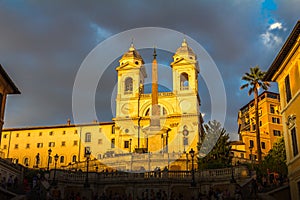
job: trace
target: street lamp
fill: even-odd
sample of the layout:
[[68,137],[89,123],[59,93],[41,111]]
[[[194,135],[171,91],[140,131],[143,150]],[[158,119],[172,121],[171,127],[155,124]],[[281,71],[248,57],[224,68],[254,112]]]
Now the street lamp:
[[251,170],[253,170],[253,153],[252,155],[253,146],[251,146],[249,147],[250,153],[251,166]]
[[168,153],[168,143],[169,133],[171,130],[169,127],[166,132],[166,153]]
[[189,163],[188,156],[188,152],[184,152],[186,151],[183,152],[186,154],[186,171],[188,171],[188,161]]
[[132,140],[130,137],[129,142],[129,151],[131,154],[131,150]]
[[86,158],[86,164],[87,162],[86,169],[86,177],[84,185],[85,189],[86,188],[90,187],[88,179],[88,175],[89,163],[90,155],[91,153],[88,149],[85,154]]
[[52,152],[51,147],[48,151],[48,162],[47,169],[49,172],[49,166],[51,157],[50,156]]
[[56,176],[56,172],[57,162],[59,157],[57,153],[54,157],[55,162],[54,173],[52,184],[55,185],[56,185],[56,179],[55,181]]
[[230,182],[232,183],[236,183],[236,181],[234,177],[234,170],[232,161],[234,157],[234,153],[232,152],[230,153],[231,163],[231,178]]
[[194,152],[193,147],[189,152],[190,156],[191,154],[192,162],[192,181],[191,186],[194,187],[196,186],[195,177],[194,162],[195,150]]
[[140,119],[141,121],[140,112],[140,100],[143,87],[143,84],[140,83],[138,91],[138,150],[140,147]]
[[38,165],[40,161],[40,157],[39,153],[37,153],[36,158],[36,168],[38,168]]

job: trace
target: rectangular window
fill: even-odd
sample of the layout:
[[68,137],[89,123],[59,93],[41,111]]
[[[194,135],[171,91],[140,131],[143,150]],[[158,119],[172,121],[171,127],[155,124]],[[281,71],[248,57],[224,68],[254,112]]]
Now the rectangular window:
[[111,139],[111,148],[115,148],[115,139]]
[[102,128],[99,128],[99,132],[101,133],[102,132]]
[[267,148],[265,146],[265,142],[263,142],[261,143],[262,149],[263,149]]
[[292,128],[291,133],[292,142],[293,148],[293,154],[294,156],[298,155],[298,148],[297,139],[296,132],[296,128],[294,128],[296,127]]
[[53,135],[53,131],[50,131],[49,134],[51,137]]
[[280,130],[273,130],[273,135],[276,136],[281,136],[281,134]]
[[289,75],[287,75],[285,79],[285,85],[286,99],[287,104],[291,99],[292,98],[290,84]]
[[3,138],[7,138],[7,134],[5,134],[4,133]]
[[64,141],[62,141],[61,146],[65,146],[66,144],[66,142]]
[[16,137],[19,137],[19,133],[18,134],[17,132]]
[[37,143],[37,148],[42,148],[43,147],[43,143]]
[[4,144],[3,149],[7,149],[7,145],[5,145]]
[[112,128],[111,132],[112,130],[112,134],[115,134],[115,125],[113,125]]
[[26,144],[26,149],[30,148],[30,144]]
[[272,123],[275,123],[280,124],[280,118],[272,117]]
[[275,114],[275,106],[274,105],[270,105],[270,113]]
[[86,156],[86,153],[89,152],[90,152],[90,147],[86,146],[88,147],[85,147],[85,149],[84,154],[85,152],[84,156]]
[[124,148],[129,148],[129,141],[124,141]]
[[98,144],[102,144],[102,139],[98,139]]
[[250,140],[250,147],[253,148],[254,146],[254,141],[252,140]]
[[39,132],[39,136],[42,136],[42,132]]
[[278,95],[277,94],[269,93],[267,95],[268,98],[277,99],[278,99]]
[[18,149],[18,144],[15,144],[15,147],[13,148]]
[[241,158],[244,158],[244,153],[241,153]]
[[28,133],[28,137],[32,134]]
[[259,121],[259,126],[262,126],[262,121]]
[[77,134],[77,130],[76,131],[75,129],[74,134]]
[[252,124],[252,130],[255,131],[256,129],[256,124]]
[[78,142],[79,141],[75,140],[74,139],[73,146],[77,146],[78,144]]
[[91,142],[91,133],[89,132],[88,131],[85,135],[85,142]]
[[49,142],[49,147],[54,147],[55,146],[55,142]]
[[65,135],[66,133],[66,131],[62,131],[64,132],[61,134]]

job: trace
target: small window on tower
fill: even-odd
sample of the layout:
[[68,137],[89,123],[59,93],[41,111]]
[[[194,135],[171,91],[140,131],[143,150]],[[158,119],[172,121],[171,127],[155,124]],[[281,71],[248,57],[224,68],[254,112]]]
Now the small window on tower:
[[133,88],[133,81],[131,77],[129,77],[125,79],[125,94],[132,94]]
[[185,73],[181,73],[180,76],[180,90],[188,90],[189,88],[189,79],[188,74],[184,72]]

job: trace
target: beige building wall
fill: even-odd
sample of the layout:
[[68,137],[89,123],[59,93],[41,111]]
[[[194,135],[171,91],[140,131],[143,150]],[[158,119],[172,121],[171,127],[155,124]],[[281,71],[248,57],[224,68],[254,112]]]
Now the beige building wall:
[[287,157],[288,175],[289,179],[291,196],[293,200],[300,200],[300,155],[299,151],[300,145],[300,97],[300,47],[300,21],[298,21],[285,43],[270,67],[265,78],[268,81],[276,81],[278,84],[281,101],[281,111],[283,118],[283,125]]

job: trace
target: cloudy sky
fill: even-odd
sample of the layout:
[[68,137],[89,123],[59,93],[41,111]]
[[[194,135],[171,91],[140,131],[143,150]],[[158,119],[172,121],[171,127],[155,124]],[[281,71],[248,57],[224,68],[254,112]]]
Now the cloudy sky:
[[[5,127],[17,127],[41,125],[52,125],[65,123],[69,117],[73,120],[72,111],[72,92],[76,75],[84,59],[98,44],[119,33],[131,29],[143,27],[159,27],[171,29],[180,32],[193,39],[202,45],[217,65],[224,82],[226,93],[227,107],[225,127],[227,131],[232,134],[232,138],[236,139],[237,125],[236,121],[238,110],[252,98],[247,96],[247,91],[240,91],[241,77],[252,66],[259,65],[263,70],[267,70],[299,18],[299,0],[229,0],[225,2],[221,0],[155,1],[128,0],[90,1],[28,1],[0,0],[0,62],[22,93],[21,95],[12,95],[8,97],[5,120]],[[101,77],[97,90],[96,101],[96,106],[98,121],[111,121],[113,114],[111,110],[111,100],[116,77],[117,59],[105,71],[105,76]],[[207,87],[200,76],[200,95],[202,102],[201,110],[206,116],[210,115],[210,101]],[[172,53],[160,52],[159,62],[163,64],[170,64]],[[141,53],[146,62],[151,62],[151,53],[146,50]],[[182,41],[173,41],[178,47]],[[114,47],[108,47],[108,52],[113,51]],[[131,41],[120,41],[127,43],[129,47]],[[277,91],[275,84],[271,91]],[[213,73],[210,79],[215,79]]]

